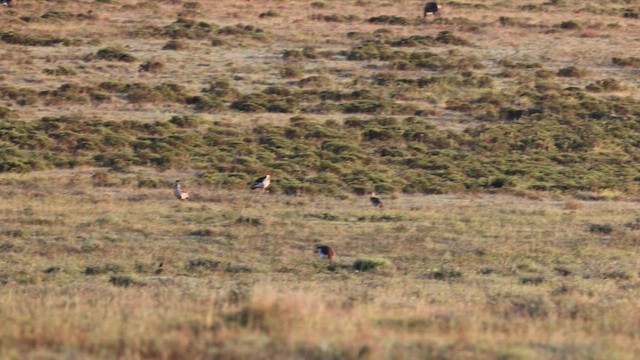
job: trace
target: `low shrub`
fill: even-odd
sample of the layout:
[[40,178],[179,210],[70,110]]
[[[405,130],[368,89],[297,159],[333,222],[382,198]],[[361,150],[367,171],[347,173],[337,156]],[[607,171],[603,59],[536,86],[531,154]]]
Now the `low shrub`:
[[212,37],[210,42],[211,46],[215,47],[227,45],[228,43],[224,39],[217,37]]
[[640,68],[640,57],[629,57],[623,58],[617,57],[613,57],[612,59],[612,63],[619,66],[638,68]]
[[370,23],[377,24],[400,25],[408,25],[412,24],[412,22],[406,18],[404,17],[392,15],[382,15],[380,16],[372,17],[368,19],[369,24]]
[[109,273],[119,273],[123,271],[124,271],[123,267],[117,264],[104,264],[106,265],[98,266],[87,266],[84,271],[85,276],[86,275],[97,275]]
[[444,266],[439,268],[430,270],[426,273],[422,275],[423,278],[444,281],[451,281],[455,279],[460,278],[463,276],[461,271],[457,268],[452,268]]
[[561,68],[557,73],[558,76],[564,77],[568,77],[581,78],[585,76],[587,72],[583,69],[579,68],[575,66],[570,66],[565,68]]
[[164,63],[157,61],[147,61],[139,66],[139,71],[142,72],[146,72],[155,73],[159,72],[164,69]]
[[194,109],[199,112],[219,112],[225,108],[224,102],[219,98],[215,96],[205,95],[201,96],[197,96],[189,97],[185,98],[185,102],[190,105],[194,105]]
[[115,276],[111,276],[109,280],[109,283],[113,284],[115,286],[125,287],[136,286],[142,286],[145,284],[144,283],[137,280],[130,276],[126,275],[119,275]]
[[7,119],[13,119],[17,117],[16,113],[12,110],[9,108],[2,106],[0,106],[0,119],[6,120]]
[[329,15],[318,14],[314,14],[310,16],[311,20],[319,21],[332,22],[337,22],[341,23],[346,22],[351,22],[359,20],[358,16],[354,15],[331,14]]
[[202,21],[197,21],[183,18],[179,18],[174,22],[165,26],[163,34],[174,39],[202,39],[207,37],[218,29],[218,26]]
[[610,78],[606,79],[599,80],[586,86],[585,89],[591,92],[600,92],[619,91],[624,89],[624,87],[619,81],[615,79]]
[[237,24],[233,26],[227,26],[220,29],[217,32],[218,35],[229,36],[236,36],[249,37],[258,40],[266,40],[270,37],[264,31],[263,29],[250,25]]
[[267,11],[259,14],[259,18],[265,18],[276,17],[280,16],[280,13],[278,11],[271,9]]
[[201,258],[193,259],[187,261],[186,268],[187,272],[195,272],[204,270],[209,271],[214,271],[219,270],[222,264],[220,261],[211,259]]
[[44,73],[48,75],[57,76],[70,76],[77,75],[76,71],[70,68],[62,66],[58,66],[58,67],[53,69],[49,68],[44,69],[43,72]]
[[110,61],[133,62],[137,61],[136,57],[132,55],[127,53],[122,49],[118,47],[109,47],[98,50],[94,56],[94,58]]
[[599,224],[593,223],[588,225],[588,228],[589,232],[594,233],[602,234],[607,235],[613,232],[613,226],[610,224]]
[[565,30],[577,30],[582,28],[581,24],[577,21],[573,20],[567,20],[569,21],[564,21],[554,26],[556,27]]
[[354,270],[359,271],[365,272],[374,270],[382,268],[388,268],[392,267],[392,263],[387,259],[380,257],[369,257],[365,258],[360,258],[354,261],[353,266]]
[[0,32],[0,40],[6,43],[15,45],[32,46],[54,46],[60,44],[66,46],[76,46],[81,45],[82,41],[78,39],[59,38],[53,37],[39,37],[19,34],[10,30],[9,32]]
[[188,46],[185,42],[178,40],[169,40],[162,48],[162,50],[185,50],[189,48]]
[[284,66],[280,71],[280,75],[281,77],[286,79],[297,78],[301,77],[303,74],[303,70],[298,66],[292,66],[288,65],[290,66]]
[[42,19],[53,20],[65,21],[72,20],[77,18],[77,15],[74,14],[69,12],[59,10],[51,9],[46,12],[42,15],[40,16]]

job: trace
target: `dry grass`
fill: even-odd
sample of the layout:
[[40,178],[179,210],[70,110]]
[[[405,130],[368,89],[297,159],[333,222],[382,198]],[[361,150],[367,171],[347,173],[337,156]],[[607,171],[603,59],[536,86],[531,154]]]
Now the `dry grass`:
[[[140,170],[126,175],[111,175],[111,181],[125,185],[92,187],[94,170],[2,175],[0,288],[1,342],[4,358],[196,358],[208,356],[219,358],[414,358],[418,357],[463,358],[600,358],[606,355],[628,360],[638,355],[636,314],[638,291],[638,215],[636,203],[566,199],[529,200],[502,196],[444,196],[387,198],[384,211],[370,207],[366,197],[350,197],[344,200],[219,192],[196,186],[192,178],[182,178],[194,201],[178,203],[169,189],[137,189],[135,179],[158,176],[170,183],[176,173],[155,174]],[[329,243],[339,251],[335,268],[312,255],[315,243]],[[356,259],[381,257],[393,265],[361,273],[353,269]],[[594,224],[611,226],[611,233],[600,232]],[[154,274],[161,260],[164,264],[162,274]]]

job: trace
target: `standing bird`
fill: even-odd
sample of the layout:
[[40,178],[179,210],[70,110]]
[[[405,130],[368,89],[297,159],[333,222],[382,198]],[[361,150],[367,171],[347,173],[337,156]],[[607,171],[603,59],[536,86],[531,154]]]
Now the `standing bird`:
[[334,261],[336,254],[332,247],[325,245],[316,245],[316,248],[315,253],[319,255],[322,258],[327,258],[331,264]]
[[156,270],[155,269],[155,274],[158,275],[162,273],[163,271],[163,262],[160,262]]
[[266,176],[258,178],[254,182],[251,186],[251,189],[261,189],[261,192],[265,192],[267,187],[270,185],[270,175],[266,175]]
[[383,206],[381,199],[377,196],[375,192],[372,192],[370,196],[370,200],[371,204],[375,207],[382,208]]
[[429,15],[433,15],[435,16],[439,15],[438,13],[442,8],[442,4],[434,2],[427,2],[424,7],[423,18],[425,18]]
[[189,194],[187,192],[183,191],[181,186],[181,182],[180,180],[176,180],[174,189],[174,193],[177,198],[182,201],[188,198],[189,198]]

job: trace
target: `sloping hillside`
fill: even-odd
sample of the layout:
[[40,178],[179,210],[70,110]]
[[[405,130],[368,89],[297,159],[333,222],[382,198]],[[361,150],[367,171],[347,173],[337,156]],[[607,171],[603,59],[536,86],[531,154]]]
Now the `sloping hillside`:
[[439,17],[421,18],[420,2],[284,1],[212,1],[192,2],[170,1],[21,1],[14,8],[2,8],[0,63],[1,171],[26,171],[59,167],[98,166],[120,171],[135,166],[197,170],[198,178],[231,188],[269,170],[278,180],[273,188],[286,193],[391,191],[435,193],[458,191],[599,191],[606,189],[638,195],[639,173],[640,106],[638,96],[640,61],[638,3],[555,1],[546,3],[490,2],[448,2]]

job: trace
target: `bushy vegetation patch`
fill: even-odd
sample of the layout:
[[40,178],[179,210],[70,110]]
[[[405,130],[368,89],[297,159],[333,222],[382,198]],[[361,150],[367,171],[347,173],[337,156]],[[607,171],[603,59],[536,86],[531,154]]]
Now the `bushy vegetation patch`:
[[211,24],[206,22],[183,18],[179,18],[174,22],[165,26],[163,34],[174,39],[202,39],[207,37],[214,33],[219,28],[215,24]]
[[64,22],[64,21],[77,20],[82,21],[95,20],[99,17],[93,12],[89,11],[86,13],[74,13],[61,10],[51,9],[44,13],[44,14],[39,17],[46,20],[52,20]]
[[360,258],[354,261],[353,266],[354,270],[365,272],[383,268],[388,268],[392,267],[392,263],[388,259],[380,257],[368,257],[364,258]]
[[62,66],[58,66],[57,68],[47,68],[43,70],[43,73],[54,76],[70,76],[77,75],[77,73],[74,69]]
[[426,69],[429,70],[446,70],[457,69],[461,70],[480,69],[484,67],[475,56],[470,56],[459,55],[450,52],[450,56],[445,57],[431,52],[425,51],[408,52],[400,50],[394,50],[390,45],[381,43],[377,41],[363,41],[345,54],[348,60],[355,61],[374,60],[387,61],[392,63],[396,69],[401,70]]
[[640,68],[640,57],[625,57],[627,58],[619,57],[613,57],[612,59],[612,63],[616,65],[627,67]]
[[37,92],[32,89],[24,88],[17,88],[10,85],[0,85],[0,99],[13,101],[19,105],[29,105],[34,104],[37,100]]
[[421,276],[425,279],[430,279],[444,281],[451,281],[462,277],[463,275],[459,268],[448,266],[442,266],[438,268],[431,269]]
[[21,34],[11,31],[7,32],[0,32],[0,40],[6,43],[14,45],[33,46],[53,46],[57,45],[72,46],[77,46],[81,44],[82,40],[78,39],[74,39],[51,37],[39,37]]
[[236,36],[247,37],[258,40],[267,40],[270,36],[262,29],[251,25],[237,24],[233,26],[227,26],[220,29],[217,32],[218,35],[229,36]]
[[259,14],[259,18],[265,18],[278,17],[282,15],[277,11],[272,9],[271,9],[270,9],[267,11]]
[[[476,101],[492,107],[497,120],[460,132],[439,129],[428,121],[410,117],[403,120],[381,117],[348,118],[344,123],[325,126],[295,116],[287,126],[256,126],[248,135],[228,126],[202,123],[196,118],[180,116],[152,123],[116,122],[62,117],[47,117],[35,122],[5,121],[0,128],[0,139],[5,145],[0,155],[1,171],[23,171],[43,168],[76,166],[88,164],[121,170],[131,166],[148,166],[162,169],[188,166],[193,168],[210,169],[212,165],[218,174],[209,180],[227,188],[244,187],[251,177],[270,167],[282,180],[272,190],[288,193],[313,192],[337,193],[344,190],[365,193],[372,190],[397,191],[412,193],[441,193],[479,189],[486,191],[515,191],[522,189],[545,191],[593,191],[602,187],[633,192],[640,177],[635,150],[640,131],[631,120],[640,114],[638,104],[620,99],[612,103],[602,102],[582,94],[578,103],[569,92],[566,104],[550,102],[548,96],[541,96],[528,108],[520,109],[501,100],[491,100],[490,93]],[[134,88],[147,97],[152,93],[155,100],[180,101],[183,96],[179,87],[163,86],[156,88]],[[277,111],[287,111],[288,103],[269,102],[269,94],[258,94],[243,99],[234,105],[245,110],[258,107],[283,106]],[[47,95],[50,102],[60,98],[77,97],[77,101],[87,101],[85,91],[76,85],[68,84]],[[128,84],[105,83],[100,86],[105,90],[121,91],[135,101],[138,97]],[[603,153],[596,150],[602,144],[615,145],[616,151]],[[209,91],[224,95],[227,91],[221,86],[213,86]],[[504,116],[509,122],[504,124],[499,118],[508,106]],[[309,177],[310,172],[319,172],[323,176]]]
[[313,20],[317,21],[334,22],[351,22],[359,20],[359,17],[355,15],[330,14],[329,15],[321,14],[314,14],[309,17]]
[[560,29],[567,30],[574,30],[581,29],[582,25],[577,21],[573,20],[567,20],[569,21],[564,21],[554,26]]
[[402,25],[409,25],[415,23],[410,20],[404,17],[392,15],[380,15],[382,16],[378,16],[369,18],[368,22],[376,24]]
[[427,35],[415,35],[389,40],[388,42],[391,46],[398,47],[432,46],[435,45],[442,44],[466,46],[472,45],[469,41],[456,35],[452,32],[448,31],[440,31],[436,37],[432,37]]
[[147,61],[139,66],[139,71],[144,72],[156,73],[161,71],[165,67],[164,63],[157,61]]
[[177,102],[182,103],[186,101],[188,95],[183,87],[177,84],[171,83],[164,83],[153,86],[141,83],[130,83],[128,84],[116,82],[103,82],[98,85],[98,89],[91,90],[92,92],[101,91],[117,94],[132,103],[139,103],[165,101],[170,102]]
[[607,79],[597,80],[597,81],[586,86],[585,89],[591,92],[604,92],[619,91],[625,88],[618,80],[609,78]]
[[563,68],[559,70],[557,75],[559,76],[566,77],[572,77],[581,78],[585,76],[586,74],[586,70],[579,68],[575,66],[571,66],[569,67]]
[[98,50],[93,56],[89,57],[103,60],[114,61],[129,62],[133,62],[138,61],[136,57],[124,51],[124,49],[117,47],[109,47]]

